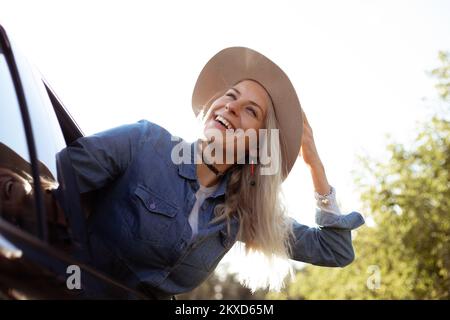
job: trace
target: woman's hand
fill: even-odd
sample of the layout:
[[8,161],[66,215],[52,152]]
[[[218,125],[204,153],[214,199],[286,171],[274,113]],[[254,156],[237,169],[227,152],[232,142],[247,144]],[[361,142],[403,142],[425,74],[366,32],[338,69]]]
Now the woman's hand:
[[309,167],[320,165],[321,161],[316,148],[314,140],[312,128],[311,127],[303,110],[302,109],[303,127],[302,141],[299,156],[301,156],[305,162]]
[[330,186],[328,183],[323,165],[321,161],[315,145],[312,129],[303,110],[302,109],[303,123],[303,130],[302,141],[299,156],[301,156],[310,169],[314,185],[315,191],[322,195],[328,194],[330,191]]

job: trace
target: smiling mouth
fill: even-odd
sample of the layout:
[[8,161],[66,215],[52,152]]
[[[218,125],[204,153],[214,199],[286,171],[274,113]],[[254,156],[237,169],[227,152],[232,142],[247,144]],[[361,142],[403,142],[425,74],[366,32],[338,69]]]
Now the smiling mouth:
[[233,129],[235,129],[229,121],[228,121],[223,117],[219,115],[218,114],[215,118],[215,121],[219,122],[219,123],[227,129],[235,130]]

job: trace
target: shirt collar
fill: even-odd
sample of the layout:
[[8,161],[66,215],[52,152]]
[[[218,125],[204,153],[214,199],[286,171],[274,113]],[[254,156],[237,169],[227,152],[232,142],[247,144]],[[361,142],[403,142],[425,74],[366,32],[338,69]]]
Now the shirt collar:
[[[181,162],[178,166],[178,171],[179,175],[187,179],[192,180],[196,183],[196,191],[199,187],[199,183],[197,179],[196,166],[196,162],[194,161],[196,153],[197,148],[198,140],[190,143],[190,159],[191,159],[190,163]],[[227,171],[220,181],[219,180],[219,185],[217,189],[213,193],[210,197],[216,198],[225,194],[228,180],[229,179],[230,171]]]
[[196,171],[196,165],[194,159],[196,146],[197,142],[195,141],[190,144],[190,162],[186,164],[183,160],[178,166],[178,173],[183,177],[192,180],[197,180]]

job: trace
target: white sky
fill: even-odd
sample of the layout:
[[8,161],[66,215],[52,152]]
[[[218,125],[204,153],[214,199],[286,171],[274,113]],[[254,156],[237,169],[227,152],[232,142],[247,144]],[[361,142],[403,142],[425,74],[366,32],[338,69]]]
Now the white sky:
[[[229,46],[242,45],[258,50],[279,64],[287,73],[297,90],[300,100],[314,131],[317,146],[331,184],[336,187],[342,211],[361,210],[351,173],[358,155],[382,156],[386,141],[385,134],[389,133],[397,141],[406,142],[415,135],[415,122],[429,115],[436,96],[432,80],[424,73],[438,65],[437,50],[450,50],[450,1],[236,1],[40,1],[0,0],[0,22],[48,80],[86,134],[146,118],[161,125],[176,135],[193,141],[198,133],[190,106],[191,96],[196,78],[204,65],[217,51]],[[312,181],[303,162],[300,158],[284,186],[287,207],[294,217],[306,224],[314,225],[314,206]]]

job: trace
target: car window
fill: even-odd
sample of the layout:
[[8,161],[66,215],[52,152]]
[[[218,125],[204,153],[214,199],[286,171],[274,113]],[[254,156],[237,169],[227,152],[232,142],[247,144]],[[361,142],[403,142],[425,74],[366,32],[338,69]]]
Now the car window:
[[28,59],[23,56],[19,50],[15,50],[15,58],[26,98],[32,126],[34,139],[36,147],[38,159],[44,165],[55,180],[57,175],[56,153],[66,146],[64,138],[50,100],[40,74],[34,65],[32,65]]
[[4,54],[0,54],[0,165],[0,214],[2,218],[28,231],[35,232],[37,227],[31,168],[26,137],[19,106],[13,83]]
[[15,62],[20,78],[27,106],[37,159],[33,159],[33,166],[35,162],[39,169],[40,189],[42,196],[37,199],[42,199],[43,207],[46,217],[46,234],[50,244],[65,251],[70,250],[71,242],[75,242],[75,247],[83,251],[83,255],[87,255],[87,236],[85,224],[85,216],[76,180],[72,177],[70,161],[61,161],[60,151],[66,148],[66,141],[57,117],[52,102],[41,74],[36,68],[13,44]]

